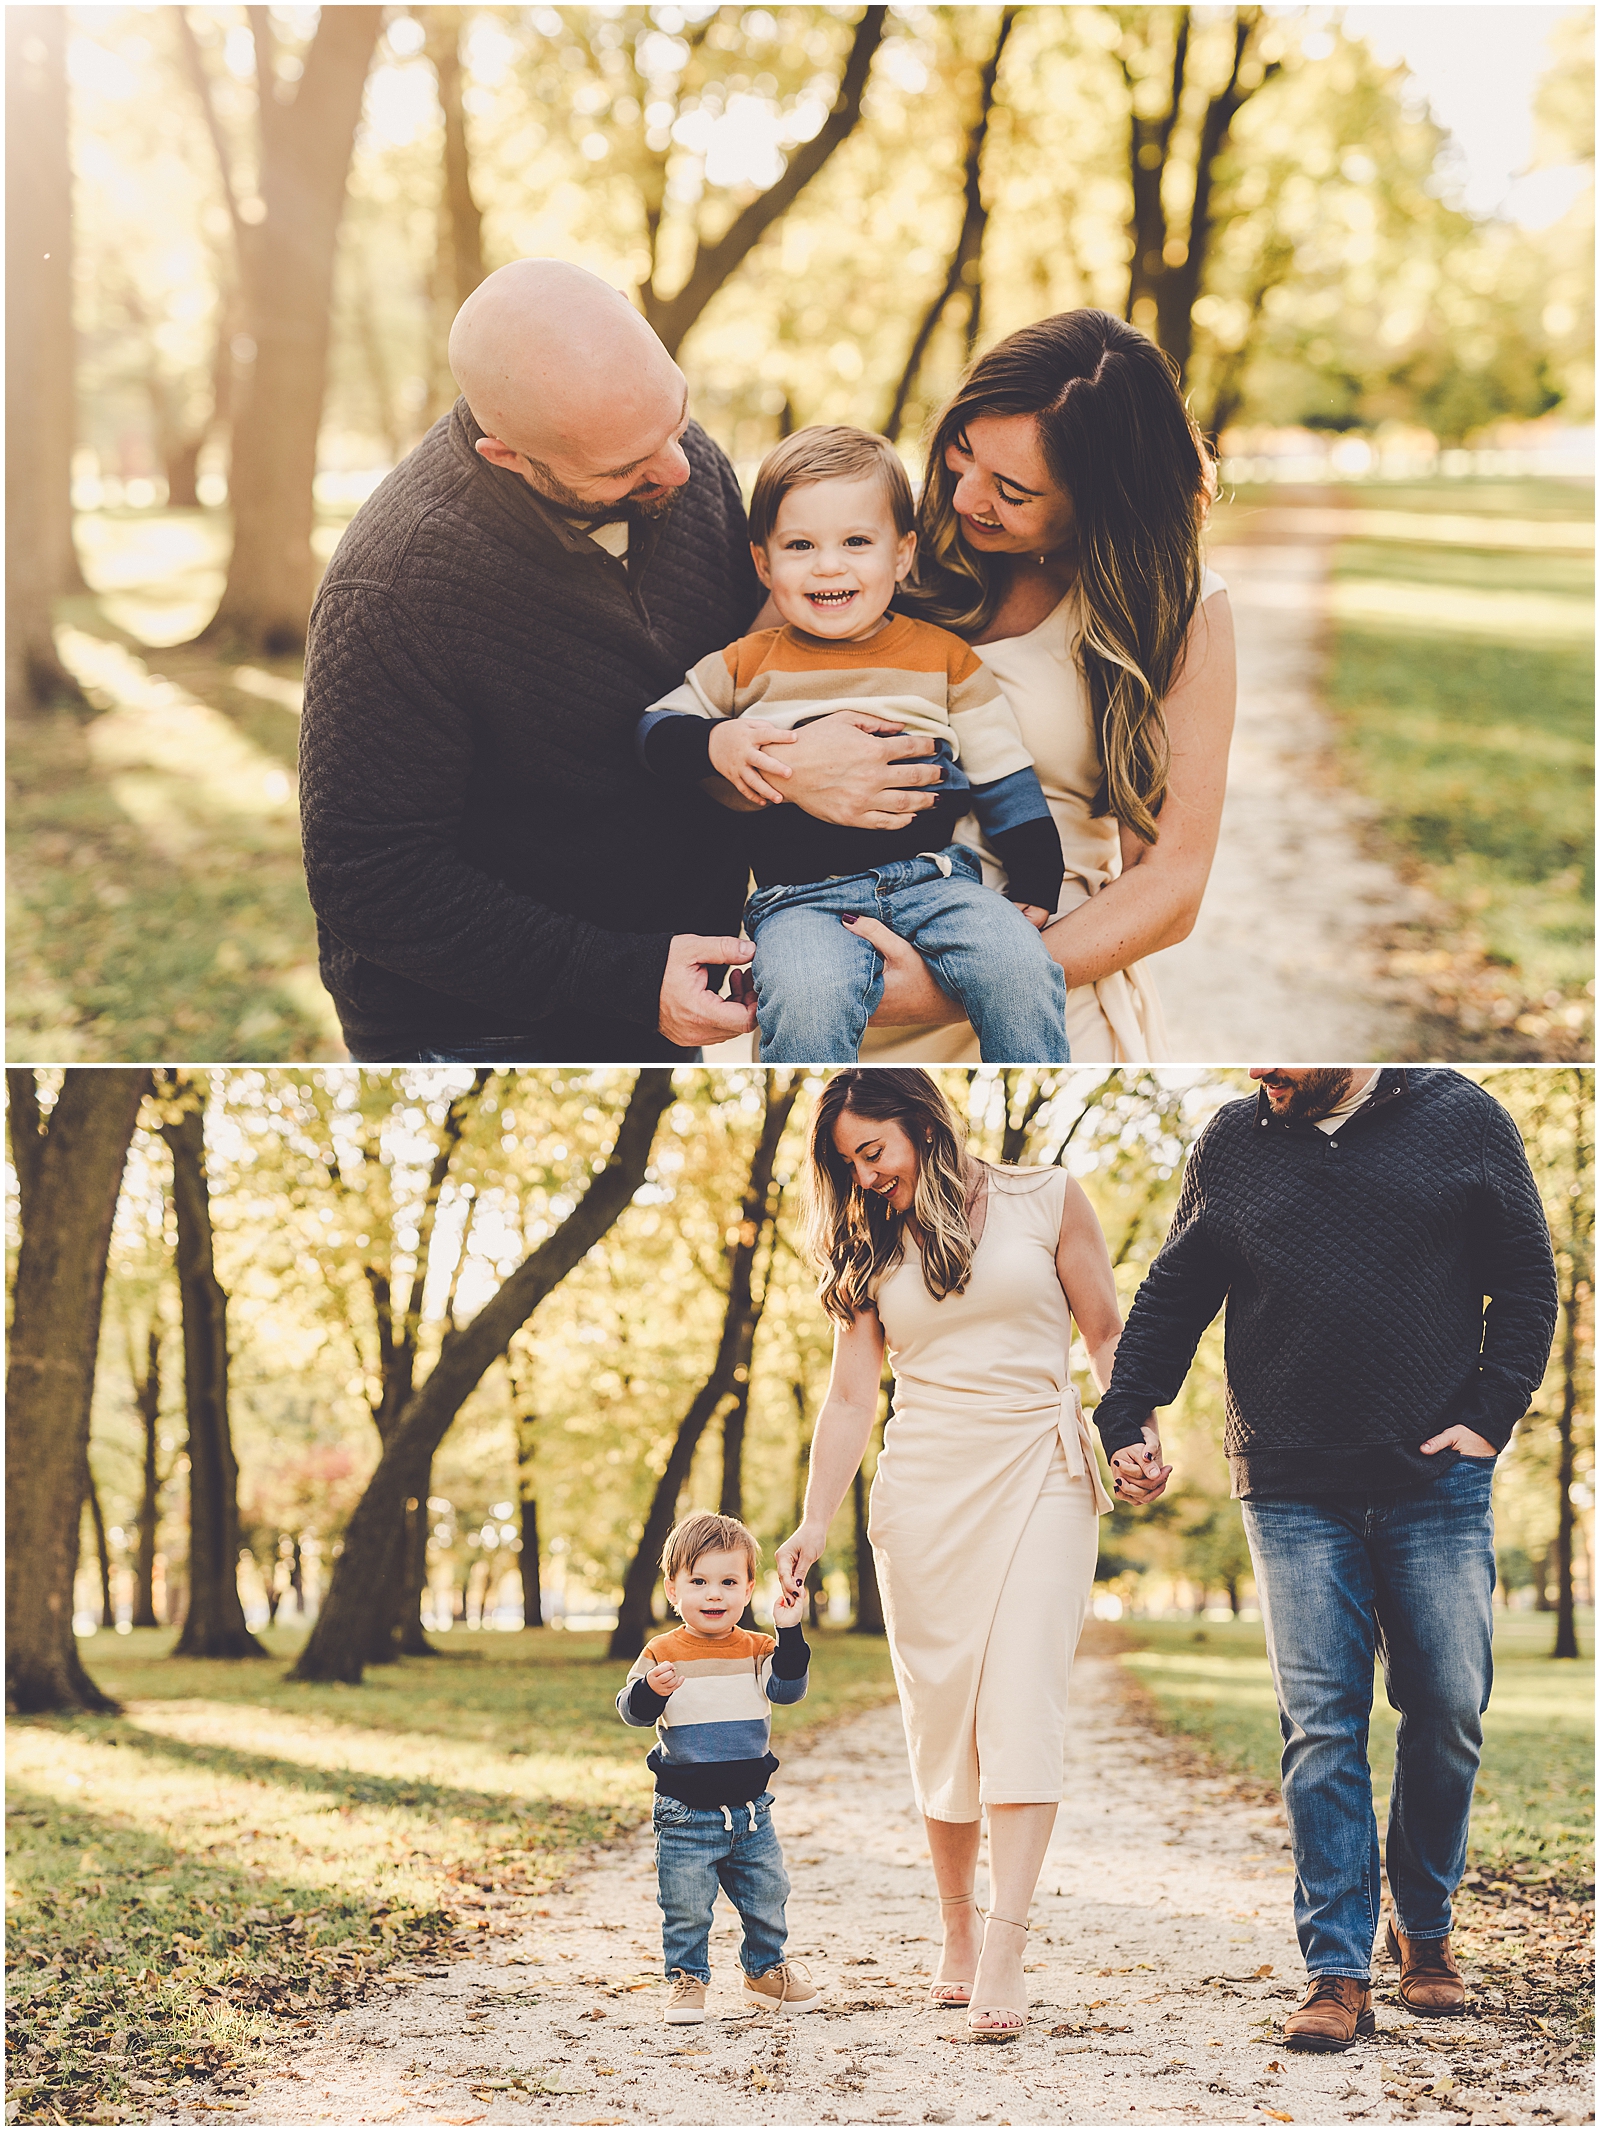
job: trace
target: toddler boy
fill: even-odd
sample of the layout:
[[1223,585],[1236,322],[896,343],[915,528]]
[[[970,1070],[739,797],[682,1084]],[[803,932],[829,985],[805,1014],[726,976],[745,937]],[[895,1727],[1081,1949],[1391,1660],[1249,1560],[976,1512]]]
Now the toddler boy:
[[[1067,1062],[1064,977],[1037,932],[1054,912],[1064,872],[1059,837],[1011,708],[977,655],[952,632],[887,611],[915,556],[914,504],[904,467],[888,441],[848,427],[814,427],[798,431],[768,455],[758,472],[750,512],[753,557],[784,626],[751,635],[705,658],[640,720],[639,747],[645,766],[660,777],[695,782],[720,774],[753,810],[752,867],[757,886],[746,907],[764,1062],[854,1061],[866,1023],[882,997],[883,959],[849,921],[873,915],[919,950],[941,986],[965,1007],[986,1061]],[[946,771],[933,806],[902,826],[860,827],[829,823],[783,803],[781,748],[800,726],[841,709],[869,714],[887,729],[935,735]],[[972,809],[1008,874],[1005,898],[982,886],[978,854],[950,840],[955,822]]]
[[697,1512],[669,1533],[662,1556],[666,1595],[683,1625],[651,1639],[634,1663],[616,1702],[620,1714],[630,1726],[655,1726],[659,1742],[647,1759],[657,1779],[654,1818],[665,1969],[672,1987],[664,2019],[670,2025],[702,2022],[709,1978],[708,1937],[718,1885],[725,1890],[742,1919],[743,1998],[748,2007],[803,2014],[819,2008],[822,1998],[802,1965],[785,1961],[787,1877],[772,1820],[768,1779],[779,1764],[770,1750],[770,1703],[797,1704],[806,1693],[810,1653],[800,1625],[803,1597],[776,1606],[777,1639],[740,1628],[739,1621],[753,1593],[759,1548],[749,1528],[732,1517]]

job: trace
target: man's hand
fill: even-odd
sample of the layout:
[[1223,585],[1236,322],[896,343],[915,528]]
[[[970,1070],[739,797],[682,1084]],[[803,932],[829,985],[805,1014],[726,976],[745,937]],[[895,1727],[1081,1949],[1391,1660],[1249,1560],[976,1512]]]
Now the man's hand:
[[[787,760],[792,770],[783,796],[816,818],[848,826],[897,831],[934,803],[935,793],[924,788],[941,784],[944,774],[932,736],[905,734],[883,720],[864,713],[843,710],[811,722],[795,732]],[[915,756],[936,757],[925,764],[904,761]]]
[[1429,1439],[1419,1446],[1422,1454],[1432,1455],[1447,1447],[1454,1447],[1465,1456],[1477,1458],[1491,1458],[1498,1455],[1495,1446],[1463,1425],[1456,1425]]
[[1121,1502],[1137,1506],[1155,1500],[1163,1491],[1173,1468],[1163,1462],[1158,1429],[1153,1419],[1143,1425],[1144,1444],[1127,1446],[1117,1452],[1110,1460],[1114,1492]]
[[683,935],[672,938],[661,990],[658,1023],[661,1034],[674,1043],[689,1048],[721,1042],[745,1034],[755,1025],[756,1007],[753,992],[726,1002],[709,988],[707,968],[728,965],[738,968],[752,961],[755,948],[745,939]]
[[668,1697],[683,1683],[683,1675],[674,1664],[669,1662],[657,1666],[645,1675],[646,1685],[659,1696]]
[[713,767],[744,796],[762,806],[781,802],[785,795],[765,780],[769,777],[788,780],[792,771],[763,752],[767,746],[789,746],[796,735],[763,720],[747,718],[726,718],[713,723],[709,741],[709,757]]
[[869,1024],[876,1027],[920,1026],[943,1027],[960,1022],[964,1010],[939,987],[926,963],[913,947],[877,920],[862,916],[841,920],[858,937],[866,940],[880,952],[885,963],[883,996]]

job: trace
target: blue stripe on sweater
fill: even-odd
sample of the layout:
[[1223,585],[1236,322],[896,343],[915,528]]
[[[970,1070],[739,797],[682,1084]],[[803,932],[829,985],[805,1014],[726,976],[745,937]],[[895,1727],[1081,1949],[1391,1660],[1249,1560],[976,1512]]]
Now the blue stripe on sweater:
[[697,1724],[663,1725],[659,1733],[663,1760],[674,1763],[706,1763],[760,1758],[768,1749],[770,1725],[766,1718]]
[[974,811],[984,831],[989,834],[1005,831],[1026,821],[1049,817],[1049,808],[1036,770],[1030,767],[986,784],[976,784],[972,787]]

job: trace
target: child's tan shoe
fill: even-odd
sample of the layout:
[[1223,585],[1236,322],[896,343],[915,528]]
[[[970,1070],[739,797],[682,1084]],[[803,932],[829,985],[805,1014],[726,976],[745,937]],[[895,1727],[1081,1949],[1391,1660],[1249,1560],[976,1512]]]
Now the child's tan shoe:
[[707,1984],[683,1971],[674,1971],[668,2003],[663,2016],[665,2024],[699,2024],[705,2020],[705,2004]]
[[743,1988],[745,2002],[754,2009],[782,2011],[787,2014],[804,2014],[820,2009],[823,1998],[802,1964],[790,1962],[780,1965],[759,1978],[745,1977]]

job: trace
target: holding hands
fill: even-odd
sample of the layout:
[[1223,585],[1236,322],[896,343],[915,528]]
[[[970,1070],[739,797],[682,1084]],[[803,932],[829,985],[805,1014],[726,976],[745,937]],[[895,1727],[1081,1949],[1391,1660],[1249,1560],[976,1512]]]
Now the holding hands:
[[1143,1426],[1144,1443],[1122,1448],[1110,1458],[1114,1492],[1120,1501],[1132,1505],[1140,1505],[1155,1500],[1163,1491],[1173,1468],[1163,1461],[1158,1429],[1152,1419]]
[[805,1595],[803,1581],[800,1588],[791,1593],[787,1583],[783,1586],[780,1597],[774,1604],[773,1617],[775,1626],[780,1629],[799,1625],[803,1616]]

